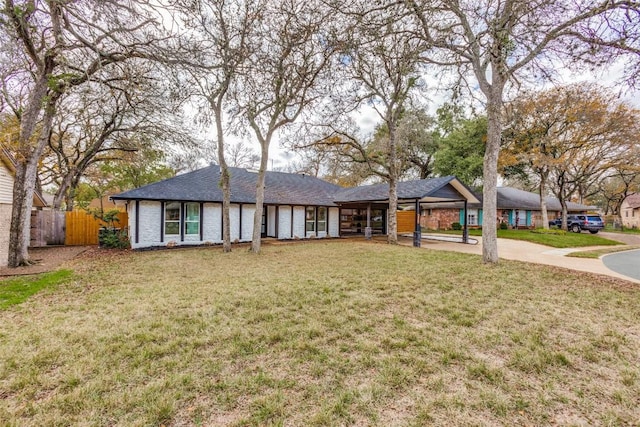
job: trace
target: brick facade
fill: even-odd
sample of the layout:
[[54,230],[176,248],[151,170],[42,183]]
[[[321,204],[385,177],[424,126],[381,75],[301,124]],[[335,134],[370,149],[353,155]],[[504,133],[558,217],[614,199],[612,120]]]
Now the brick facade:
[[452,229],[452,224],[460,221],[460,209],[424,209],[420,218],[420,222],[422,227],[432,230],[448,230]]

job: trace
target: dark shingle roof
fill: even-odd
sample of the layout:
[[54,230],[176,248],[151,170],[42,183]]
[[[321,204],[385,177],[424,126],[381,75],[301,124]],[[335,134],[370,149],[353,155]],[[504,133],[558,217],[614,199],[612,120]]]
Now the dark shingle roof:
[[[509,187],[498,187],[497,207],[501,209],[515,209],[540,210],[540,198],[539,194],[534,193]],[[568,211],[583,211],[593,209],[596,207],[571,202],[567,202]],[[560,211],[561,207],[559,199],[551,197],[546,197],[547,209],[553,211]]]
[[[335,195],[334,200],[339,203],[344,202],[379,201],[385,201],[389,199],[389,187],[388,183],[383,183],[350,188],[342,189]],[[430,195],[456,178],[451,176],[437,178],[402,182],[398,183],[398,199],[420,199]]]
[[[115,200],[166,200],[208,202],[222,202],[222,190],[219,185],[220,177],[220,168],[216,164],[207,167],[112,196]],[[266,175],[265,190],[265,204],[285,204],[308,205],[335,206],[333,202],[333,196],[341,187],[310,176],[268,171]],[[231,176],[231,203],[255,203],[255,190],[257,179],[257,173],[238,168],[229,168]]]

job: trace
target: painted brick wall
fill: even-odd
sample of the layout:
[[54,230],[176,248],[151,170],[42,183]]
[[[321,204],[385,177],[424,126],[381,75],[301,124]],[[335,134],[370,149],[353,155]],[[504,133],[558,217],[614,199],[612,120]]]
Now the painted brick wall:
[[221,204],[213,203],[205,203],[203,208],[204,212],[203,221],[203,236],[204,242],[213,243],[222,243],[221,218],[221,213],[222,211]]
[[279,239],[292,239],[291,232],[291,218],[292,206],[280,206],[278,215],[279,219],[279,223],[278,236]]
[[248,205],[244,204],[242,208],[242,234],[241,241],[251,241],[253,232],[253,224],[255,212],[255,205]]
[[339,226],[340,222],[339,215],[339,208],[329,208],[329,223],[328,225],[329,237],[339,237]]
[[294,206],[294,238],[305,238],[305,208],[302,206]]
[[135,228],[135,202],[129,202],[129,213],[130,234],[132,241],[132,247],[136,248],[140,247],[157,246],[163,243],[160,241],[161,225],[160,221],[161,217],[161,203],[153,201],[140,201],[139,206],[140,210],[139,215],[139,219],[140,223],[138,228],[139,234],[139,243],[135,244],[134,238]]

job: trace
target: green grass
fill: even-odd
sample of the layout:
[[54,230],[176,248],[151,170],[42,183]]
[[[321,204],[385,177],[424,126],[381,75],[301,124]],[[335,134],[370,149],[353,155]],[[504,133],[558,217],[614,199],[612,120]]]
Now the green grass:
[[586,251],[579,251],[570,253],[566,255],[570,257],[585,258],[590,258],[595,259],[599,258],[603,255],[618,252],[636,249],[640,249],[640,245],[635,245],[633,246],[626,246],[618,248],[609,248],[601,249]]
[[479,256],[354,241],[332,241],[266,246],[258,257],[241,248],[228,255],[215,248],[128,253],[106,259],[79,259],[73,264],[74,278],[50,292],[41,292],[24,303],[0,312],[0,425],[218,425],[241,426],[286,425],[294,426],[373,425],[634,425],[640,417],[637,398],[640,394],[640,290],[627,282],[531,264],[503,261],[496,265],[483,265]]
[[73,273],[69,270],[60,270],[33,276],[26,276],[0,281],[0,310],[3,310],[14,305],[20,304],[26,300],[31,296],[45,289],[54,288],[60,284],[66,282]]
[[[551,233],[535,232],[538,230],[503,230],[499,229],[497,233],[498,238],[502,238],[509,239],[526,241],[556,248],[566,248],[596,246],[622,245],[622,243],[587,233],[570,233],[558,234],[555,229]],[[462,230],[451,230],[449,231],[438,231],[434,233],[462,235]],[[482,236],[482,229],[469,229],[469,236]],[[426,229],[423,233],[430,233]]]

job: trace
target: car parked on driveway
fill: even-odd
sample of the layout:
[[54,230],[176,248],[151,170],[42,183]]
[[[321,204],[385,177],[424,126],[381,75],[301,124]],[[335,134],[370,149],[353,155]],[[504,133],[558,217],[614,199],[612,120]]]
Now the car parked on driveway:
[[[586,230],[593,234],[595,234],[604,229],[604,222],[599,215],[593,215],[582,214],[578,215],[567,215],[567,222],[568,230],[579,234],[582,230]],[[562,217],[548,222],[550,227],[556,227],[560,228],[562,225]]]

